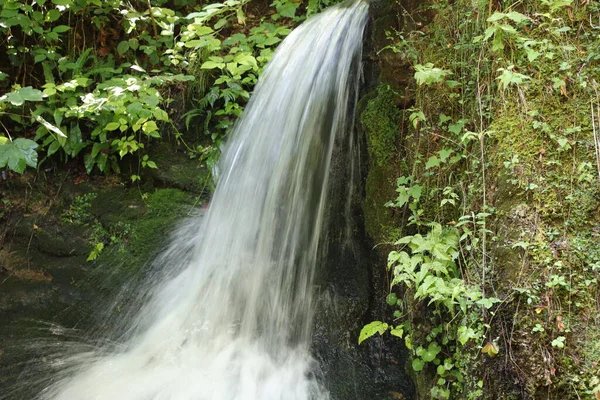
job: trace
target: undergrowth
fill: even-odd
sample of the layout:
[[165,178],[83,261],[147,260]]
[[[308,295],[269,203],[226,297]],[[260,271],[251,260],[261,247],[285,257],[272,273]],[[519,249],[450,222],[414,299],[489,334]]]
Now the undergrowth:
[[403,210],[407,223],[388,257],[391,289],[386,299],[394,316],[388,321],[374,321],[363,328],[359,341],[387,332],[402,339],[409,351],[420,391],[438,399],[515,398],[600,398],[600,358],[597,350],[599,261],[598,257],[600,173],[599,108],[600,8],[595,2],[567,0],[515,2],[455,2],[433,1],[416,11],[434,17],[420,30],[387,33],[390,42],[381,52],[396,52],[413,67],[415,84],[415,105],[404,112],[409,131],[404,141],[406,173],[397,179],[397,196],[385,206]]

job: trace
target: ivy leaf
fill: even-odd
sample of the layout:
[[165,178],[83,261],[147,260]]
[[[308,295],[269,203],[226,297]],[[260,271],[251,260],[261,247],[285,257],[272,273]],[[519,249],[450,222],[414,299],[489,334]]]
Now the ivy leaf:
[[364,326],[361,330],[359,336],[358,343],[361,344],[365,340],[369,338],[377,333],[381,335],[388,329],[388,324],[380,321],[374,321]]
[[483,348],[481,351],[482,351],[482,353],[486,354],[490,357],[495,357],[499,352],[497,345],[492,342],[488,342]]
[[415,372],[418,372],[424,369],[425,362],[419,358],[417,358],[412,361],[412,367]]
[[441,348],[437,343],[433,342],[429,344],[428,348],[424,350],[421,356],[422,360],[426,362],[430,362],[433,361],[441,350]]
[[397,337],[402,338],[404,334],[404,332],[401,326],[394,327],[396,328],[391,329],[390,334]]
[[439,157],[441,162],[446,162],[446,161],[448,158],[453,152],[452,150],[445,148],[443,148],[443,149],[439,151]]
[[436,156],[431,156],[427,161],[425,167],[425,169],[430,169],[439,166],[441,162],[440,161]]

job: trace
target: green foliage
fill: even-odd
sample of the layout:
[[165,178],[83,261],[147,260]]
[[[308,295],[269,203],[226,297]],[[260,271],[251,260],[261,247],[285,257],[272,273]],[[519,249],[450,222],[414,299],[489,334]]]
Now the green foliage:
[[[600,396],[597,343],[597,306],[598,258],[597,244],[599,167],[598,116],[599,41],[596,26],[586,22],[600,17],[598,4],[555,1],[512,3],[435,2],[425,8],[436,15],[432,23],[418,32],[389,33],[391,44],[381,51],[399,52],[415,68],[415,105],[406,111],[405,164],[395,167],[405,174],[397,182],[397,198],[385,205],[402,209],[408,223],[389,259],[393,298],[402,298],[401,307],[386,297],[411,355],[413,369],[431,380],[425,382],[432,398],[487,398],[485,394],[519,398],[521,389],[505,393],[510,385],[494,377],[498,363],[508,366],[509,380],[523,382],[522,389],[533,397],[550,393],[578,393],[565,399]],[[432,343],[442,348],[437,360],[427,351]]]
[[440,83],[444,81],[444,78],[452,74],[452,72],[448,70],[443,70],[434,66],[432,63],[428,63],[424,65],[418,64],[414,66],[416,73],[415,71],[414,77],[418,85],[426,85],[428,86],[436,83]]
[[[271,5],[273,11],[257,18],[248,0],[234,0],[198,5],[190,1],[177,1],[168,9],[162,1],[130,3],[119,0],[52,0],[29,3],[19,0],[0,0],[0,52],[8,56],[0,62],[0,122],[12,145],[2,144],[11,155],[0,159],[0,163],[8,164],[11,170],[21,173],[25,164],[35,168],[38,163],[32,156],[18,158],[14,150],[24,142],[13,142],[12,138],[35,141],[43,163],[50,156],[63,159],[76,158],[83,160],[88,174],[96,168],[101,172],[119,171],[119,159],[138,154],[140,168],[161,167],[144,156],[148,146],[171,135],[186,148],[191,157],[201,157],[203,161],[214,163],[224,136],[241,112],[264,66],[281,40],[308,14],[315,13],[333,1],[310,1],[306,6],[296,1],[276,0]],[[186,131],[205,133],[206,137],[187,135],[172,116],[186,114]],[[186,141],[190,138],[197,143],[190,146]]]
[[28,165],[29,166],[35,168],[37,165],[37,152],[35,151],[38,146],[34,141],[22,138],[18,138],[12,141],[4,137],[0,137],[0,169],[6,166],[10,169],[18,173],[22,173]]

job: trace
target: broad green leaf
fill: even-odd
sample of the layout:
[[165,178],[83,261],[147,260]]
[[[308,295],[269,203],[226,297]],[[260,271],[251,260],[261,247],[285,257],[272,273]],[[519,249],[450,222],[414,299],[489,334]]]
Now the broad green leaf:
[[5,141],[0,145],[0,169],[6,166],[10,169],[18,173],[23,173],[27,165],[34,168],[37,167],[38,159],[36,149],[39,145],[30,139],[20,138],[16,138],[13,142]]
[[508,13],[507,12],[506,17],[509,19],[518,24],[521,23],[525,22],[530,20],[530,18],[525,15],[515,11],[512,11]]
[[425,350],[421,356],[422,360],[426,362],[430,362],[434,360],[437,356],[441,350],[441,348],[437,343],[433,342],[429,344],[429,346]]
[[26,101],[43,101],[43,92],[37,89],[34,89],[30,86],[27,87],[21,88],[16,91],[9,92],[4,96],[0,97],[0,102],[5,100],[9,102],[14,105],[18,106],[22,105]]
[[128,51],[130,47],[128,41],[122,41],[118,44],[117,49],[118,53],[121,55],[122,55]]
[[64,25],[60,25],[53,28],[52,31],[56,33],[63,33],[69,31],[71,28],[68,26]]
[[208,35],[214,32],[215,31],[211,28],[207,26],[197,25],[199,24],[194,24],[192,30],[199,36],[203,36]]
[[214,68],[222,69],[225,67],[225,63],[221,62],[210,61],[206,61],[201,65],[201,69],[216,69]]
[[145,123],[144,123],[142,127],[143,132],[148,133],[150,133],[158,130],[158,127],[155,121],[149,121]]
[[296,14],[296,11],[300,4],[299,2],[285,1],[281,3],[276,7],[277,11],[281,16],[289,18],[294,18]]
[[364,326],[361,330],[359,336],[358,343],[361,344],[365,340],[371,337],[376,334],[383,334],[388,328],[388,324],[380,321],[374,321]]
[[113,131],[119,128],[121,124],[118,122],[109,122],[104,128],[104,130],[109,131]]

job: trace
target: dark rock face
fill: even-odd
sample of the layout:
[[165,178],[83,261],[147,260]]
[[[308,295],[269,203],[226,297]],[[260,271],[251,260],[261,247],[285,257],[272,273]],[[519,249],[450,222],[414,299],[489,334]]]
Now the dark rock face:
[[[338,142],[334,150],[328,201],[326,236],[324,240],[319,277],[320,294],[313,338],[313,350],[323,369],[324,380],[333,400],[410,399],[415,397],[413,384],[405,369],[407,351],[400,342],[387,335],[371,339],[358,346],[358,335],[364,325],[374,320],[390,320],[383,300],[387,291],[385,249],[380,250],[373,248],[382,238],[371,236],[364,226],[371,223],[365,200],[368,195],[368,177],[374,168],[366,133],[361,123],[361,117],[367,101],[374,97],[375,88],[382,82],[391,85],[396,93],[404,93],[411,81],[412,73],[396,55],[378,57],[375,53],[386,45],[385,30],[402,28],[400,7],[412,9],[418,4],[409,2],[400,6],[394,2],[384,0],[372,2],[370,27],[366,31],[364,58],[364,79],[361,91],[362,100],[357,105],[354,133],[354,147]],[[386,165],[382,169],[388,173],[382,182],[396,179],[394,166]],[[409,106],[410,98],[397,98],[397,110]],[[394,194],[394,185],[390,184],[389,196]],[[383,205],[390,197],[376,206],[383,209]]]

